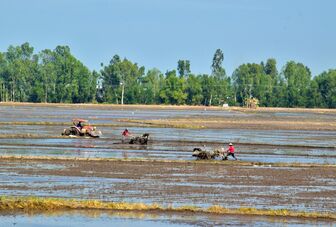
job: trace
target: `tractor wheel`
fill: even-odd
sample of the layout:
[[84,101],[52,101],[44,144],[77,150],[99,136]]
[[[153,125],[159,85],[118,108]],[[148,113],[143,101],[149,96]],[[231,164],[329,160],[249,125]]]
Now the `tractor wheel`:
[[71,131],[71,135],[80,136],[80,132],[74,128],[72,128]]
[[62,135],[69,136],[71,133],[70,129],[65,129],[63,133],[62,134]]

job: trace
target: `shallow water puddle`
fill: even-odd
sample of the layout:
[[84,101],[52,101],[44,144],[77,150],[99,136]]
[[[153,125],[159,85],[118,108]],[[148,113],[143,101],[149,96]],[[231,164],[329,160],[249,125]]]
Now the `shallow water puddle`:
[[[178,160],[196,160],[192,155],[192,148],[200,146],[191,142],[177,142],[168,144],[160,142],[154,142],[146,146],[119,144],[113,144],[113,141],[85,139],[33,139],[22,141],[22,139],[0,139],[0,143],[4,144],[0,148],[0,155],[15,155],[38,156],[54,156],[96,158],[136,158],[155,159]],[[273,146],[241,145],[236,145],[237,150],[236,155],[240,161],[279,163],[279,162],[290,163],[307,163],[330,164],[336,164],[336,150],[323,148],[290,148]],[[209,146],[205,149],[209,150],[218,149],[217,146]]]
[[73,211],[61,212],[63,211],[45,214],[33,214],[29,215],[21,214],[0,214],[0,226],[33,227],[43,226],[50,227],[57,227],[80,226],[86,227],[117,226],[127,226],[148,227],[165,226],[169,227],[196,226],[221,226],[225,225],[238,226],[308,226],[330,226],[334,223],[330,220],[319,220],[299,218],[264,217],[260,216],[223,215],[211,215],[201,214],[183,213],[143,212],[113,212],[94,210],[96,211],[87,210],[83,211]]

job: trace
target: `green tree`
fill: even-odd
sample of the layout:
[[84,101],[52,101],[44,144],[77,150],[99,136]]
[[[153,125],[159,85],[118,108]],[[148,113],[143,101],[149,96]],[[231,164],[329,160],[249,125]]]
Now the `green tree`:
[[187,95],[186,104],[191,105],[199,105],[201,104],[203,99],[202,90],[202,84],[201,77],[196,77],[196,76],[192,74],[187,78],[186,83],[186,91]]
[[269,58],[271,59],[268,59],[265,66],[264,65],[264,70],[265,74],[269,76],[265,94],[266,96],[266,101],[265,106],[286,106],[285,96],[286,90],[286,85],[283,77],[278,73],[276,60],[273,58]]
[[183,78],[178,78],[176,75],[176,70],[167,71],[164,85],[160,92],[160,97],[163,103],[168,104],[180,105],[185,104],[185,102],[187,98],[187,94],[185,92],[185,79]]
[[224,68],[222,67],[222,63],[224,59],[224,55],[221,49],[217,49],[215,52],[212,62],[211,68],[212,70],[212,75],[216,77],[223,78],[227,75],[226,74]]
[[305,66],[301,63],[297,63],[293,61],[289,61],[285,66],[283,73],[287,83],[287,101],[288,101],[287,105],[290,107],[304,107],[308,105],[308,96],[309,88],[311,77],[311,73],[308,67]]
[[221,105],[224,103],[233,103],[229,100],[231,100],[233,96],[229,78],[222,78],[210,76],[206,74],[202,74],[204,75],[199,75],[202,86],[202,98],[203,96],[202,104],[205,105],[209,106],[214,105]]
[[55,59],[54,52],[48,49],[47,49],[40,51],[40,62],[41,60],[40,67],[40,80],[42,93],[39,93],[40,101],[46,102],[56,102],[56,76]]
[[306,106],[310,108],[319,107],[323,106],[322,105],[322,97],[320,92],[319,89],[317,81],[313,80],[312,80],[309,87],[308,94],[308,98]]
[[164,79],[163,75],[158,69],[154,68],[155,69],[148,70],[148,71],[145,77],[144,77],[142,81],[143,85],[143,92],[142,99],[141,103],[149,104],[153,104],[160,103],[160,97],[159,95],[161,86],[164,84]]
[[[111,103],[121,103],[121,100],[124,98],[125,103],[139,103],[141,99],[142,89],[142,81],[145,69],[144,67],[140,67],[135,63],[133,63],[125,58],[126,59],[120,60],[120,56],[116,55],[111,60],[109,65],[104,67],[101,71],[102,76],[103,80],[103,101]],[[122,92],[124,88],[124,93]]]
[[270,75],[275,81],[277,74],[278,76],[278,72],[276,64],[277,64],[275,59],[273,58],[269,58],[271,59],[268,59],[265,66],[264,67],[264,71],[266,75]]
[[7,80],[8,76],[8,62],[6,58],[5,54],[0,52],[0,101],[8,101],[9,92]]
[[179,73],[179,76],[182,77],[187,76],[191,73],[190,68],[190,61],[188,60],[180,60],[178,61],[178,65],[177,69]]
[[272,106],[272,103],[278,102],[274,96],[275,93],[281,91],[281,89],[277,89],[277,86],[280,86],[279,76],[276,67],[276,61],[273,59],[268,59],[266,65],[262,64],[264,63],[259,64],[251,63],[241,65],[235,70],[232,77],[233,79],[233,84],[235,91],[236,98],[239,105],[243,105],[246,98],[250,98],[254,97],[258,99],[261,106]]
[[246,98],[254,97],[253,91],[254,87],[254,81],[257,76],[256,73],[261,73],[261,69],[259,69],[259,65],[255,64],[245,64],[241,65],[234,71],[232,76],[234,88],[235,89],[236,97],[237,102],[241,105],[243,105]]
[[4,74],[5,80],[5,86],[9,91],[9,101],[28,101],[30,94],[32,90],[32,82],[38,70],[38,59],[33,54],[33,47],[30,46],[29,43],[25,43],[20,46],[10,46],[5,54],[6,59],[8,63],[6,71]]
[[273,95],[271,103],[272,108],[273,107],[286,107],[288,102],[287,101],[287,87],[286,82],[283,76],[283,75],[278,74],[277,77],[275,85],[274,85],[272,93]]
[[335,108],[336,108],[336,69],[331,69],[333,70],[326,71],[319,75],[314,78],[314,82],[316,82],[317,83],[320,96],[320,100],[321,100],[318,106],[322,107]]
[[57,102],[74,103],[79,103],[90,102],[96,97],[96,92],[91,92],[96,90],[97,84],[96,79],[86,66],[85,66],[71,54],[69,46],[57,46],[53,52],[53,59],[56,78],[56,84],[55,91],[56,97],[53,101]]

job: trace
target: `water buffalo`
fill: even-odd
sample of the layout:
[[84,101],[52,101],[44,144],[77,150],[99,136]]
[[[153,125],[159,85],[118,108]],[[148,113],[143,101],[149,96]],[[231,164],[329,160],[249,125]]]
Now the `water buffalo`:
[[201,160],[206,160],[215,159],[217,157],[221,156],[221,152],[217,150],[211,151],[207,151],[203,150],[200,148],[195,148],[194,147],[193,152],[192,156],[194,157],[197,157],[198,160],[203,159]]

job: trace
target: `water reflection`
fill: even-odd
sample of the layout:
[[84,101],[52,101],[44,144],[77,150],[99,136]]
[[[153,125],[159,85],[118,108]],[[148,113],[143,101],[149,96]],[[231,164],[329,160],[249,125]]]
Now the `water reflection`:
[[320,220],[297,218],[266,217],[258,216],[224,215],[209,215],[197,213],[187,213],[165,212],[121,212],[94,210],[87,210],[83,211],[59,211],[44,213],[31,213],[27,214],[19,213],[14,214],[6,213],[0,214],[0,226],[34,227],[39,226],[53,227],[72,226],[94,227],[109,226],[145,226],[149,227],[153,226],[167,226],[171,227],[178,226],[221,226],[225,225],[240,226],[294,226],[320,226],[333,225],[332,220]]

